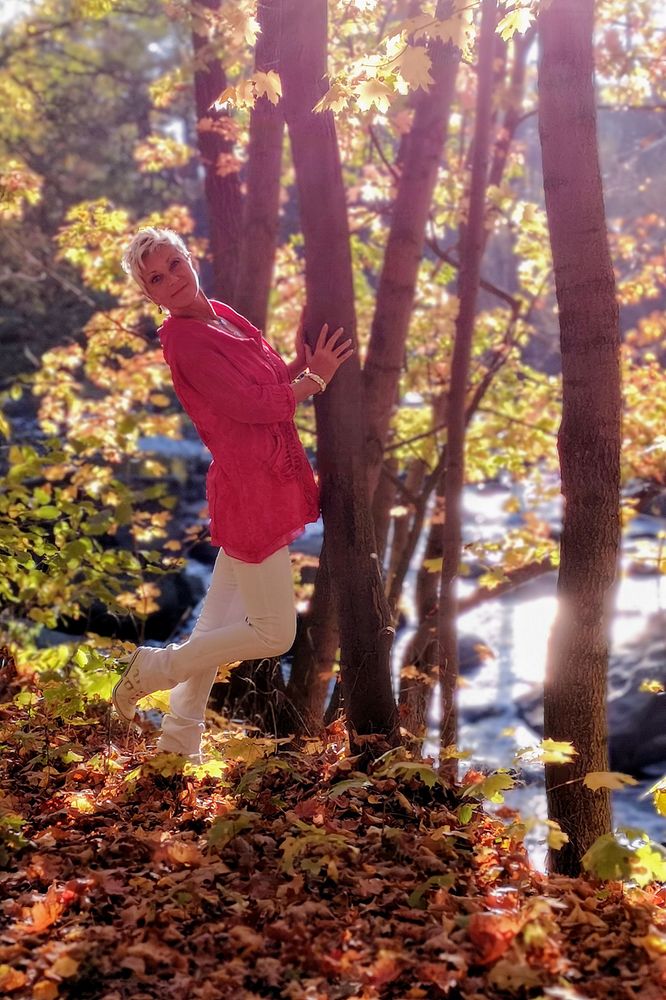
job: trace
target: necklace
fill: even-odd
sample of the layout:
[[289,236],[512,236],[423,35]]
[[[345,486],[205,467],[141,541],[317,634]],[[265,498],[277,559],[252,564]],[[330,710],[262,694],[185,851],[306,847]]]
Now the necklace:
[[250,338],[234,325],[223,317],[216,316],[206,321],[206,322],[220,330],[229,334],[238,339],[246,340]]

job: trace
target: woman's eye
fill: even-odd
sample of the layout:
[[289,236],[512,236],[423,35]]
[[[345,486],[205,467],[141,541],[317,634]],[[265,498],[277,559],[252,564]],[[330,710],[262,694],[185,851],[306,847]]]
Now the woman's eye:
[[174,259],[171,263],[170,268],[171,266],[171,270],[172,270],[180,264],[180,261],[178,259]]
[[161,280],[161,276],[159,275],[154,275],[151,279],[151,284],[153,284],[153,285],[157,283]]

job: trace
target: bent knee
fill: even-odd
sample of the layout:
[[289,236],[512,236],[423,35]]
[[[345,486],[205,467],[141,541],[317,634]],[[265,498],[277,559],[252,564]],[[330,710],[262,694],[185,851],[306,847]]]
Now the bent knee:
[[261,640],[264,647],[264,655],[272,657],[280,656],[288,651],[293,644],[296,633],[296,616],[288,619],[254,619],[249,622]]

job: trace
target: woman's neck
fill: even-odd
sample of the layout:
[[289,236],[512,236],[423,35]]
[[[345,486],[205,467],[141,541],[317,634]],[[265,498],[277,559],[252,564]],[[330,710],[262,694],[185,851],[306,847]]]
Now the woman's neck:
[[206,321],[217,318],[217,315],[211,302],[201,290],[192,303],[187,307],[171,311],[171,316],[182,318],[191,318]]

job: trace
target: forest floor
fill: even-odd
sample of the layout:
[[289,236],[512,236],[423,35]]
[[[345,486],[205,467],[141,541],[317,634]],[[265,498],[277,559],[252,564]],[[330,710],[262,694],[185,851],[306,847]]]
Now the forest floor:
[[313,742],[302,751],[232,730],[208,735],[208,763],[197,768],[172,755],[153,756],[148,745],[155,734],[125,737],[102,702],[91,703],[83,715],[58,722],[23,684],[23,701],[9,685],[0,713],[0,994],[17,1000],[187,998],[321,1000],[399,998],[403,1000],[527,1000],[663,1000],[666,996],[666,890],[655,884],[633,889],[622,883],[546,876],[530,867],[514,814],[492,817],[483,810],[484,776],[469,772],[461,786],[447,787],[425,763],[385,757],[370,774],[357,773],[345,750],[343,727],[329,729],[325,745]]

